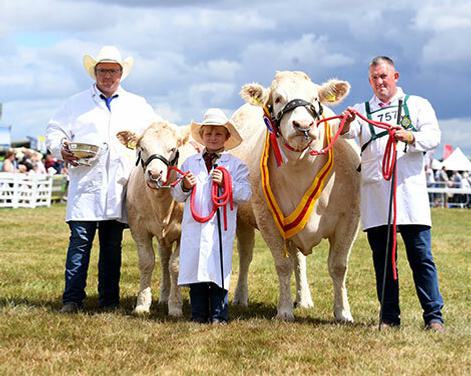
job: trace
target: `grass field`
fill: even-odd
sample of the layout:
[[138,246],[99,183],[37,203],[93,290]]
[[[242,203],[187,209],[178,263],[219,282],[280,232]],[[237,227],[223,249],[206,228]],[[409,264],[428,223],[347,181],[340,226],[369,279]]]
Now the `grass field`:
[[[185,318],[181,319],[167,318],[165,305],[154,304],[149,318],[137,318],[132,315],[138,284],[137,256],[129,231],[125,233],[122,275],[122,309],[112,313],[99,313],[97,309],[96,280],[96,248],[94,248],[88,281],[86,311],[77,315],[58,314],[63,286],[65,252],[68,240],[68,226],[63,222],[65,207],[60,205],[49,208],[0,210],[0,375],[219,375],[223,374],[274,375],[289,374],[346,375],[471,375],[471,210],[433,209],[433,248],[445,303],[446,335],[424,332],[421,311],[401,244],[398,252],[401,290],[402,328],[396,332],[379,332],[377,328],[377,304],[374,291],[374,280],[370,253],[363,233],[359,234],[350,259],[348,279],[349,296],[355,325],[341,325],[333,322],[332,305],[332,287],[326,264],[327,252],[326,243],[322,243],[308,259],[308,272],[315,308],[295,310],[296,322],[288,323],[271,320],[276,311],[278,283],[271,256],[258,236],[249,281],[250,306],[246,309],[230,306],[231,323],[223,328],[189,323],[188,291],[183,290]],[[155,273],[154,294],[158,294],[158,268]],[[237,275],[237,253],[233,278]]]

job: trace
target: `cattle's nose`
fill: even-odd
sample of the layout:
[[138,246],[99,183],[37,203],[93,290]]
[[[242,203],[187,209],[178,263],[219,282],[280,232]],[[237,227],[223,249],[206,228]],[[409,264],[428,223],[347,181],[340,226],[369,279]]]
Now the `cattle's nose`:
[[310,120],[293,120],[292,124],[295,129],[301,131],[307,131],[314,125],[314,121]]
[[162,170],[158,171],[159,170],[155,170],[149,169],[148,172],[148,176],[150,180],[158,180],[162,175]]

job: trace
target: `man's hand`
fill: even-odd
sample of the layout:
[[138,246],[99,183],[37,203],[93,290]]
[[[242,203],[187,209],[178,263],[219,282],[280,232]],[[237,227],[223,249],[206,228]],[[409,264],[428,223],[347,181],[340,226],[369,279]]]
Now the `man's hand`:
[[396,131],[395,135],[395,139],[398,141],[400,141],[404,142],[408,144],[412,144],[415,142],[415,138],[413,132],[401,129],[401,130]]
[[196,185],[197,181],[195,175],[192,174],[194,173],[189,172],[183,177],[182,182],[182,186],[185,191],[189,191]]
[[213,169],[211,173],[212,180],[217,184],[219,185],[217,186],[222,186],[223,184],[223,179],[224,179],[223,175],[221,171],[217,169]]
[[68,141],[64,141],[62,145],[61,152],[62,157],[63,161],[68,163],[72,165],[72,166],[76,166],[80,165],[77,163],[78,158],[74,156],[72,152],[70,150],[68,145]]
[[354,108],[352,107],[346,107],[348,108],[344,110],[342,114],[342,116],[346,116],[346,119],[341,134],[342,135],[346,133],[350,130],[350,126],[351,122],[355,120],[356,116],[354,112]]

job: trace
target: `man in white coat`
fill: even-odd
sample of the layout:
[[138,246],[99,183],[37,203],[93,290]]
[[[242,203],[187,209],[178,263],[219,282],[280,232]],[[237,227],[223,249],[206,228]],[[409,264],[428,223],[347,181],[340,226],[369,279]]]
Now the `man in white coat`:
[[[236,129],[220,109],[210,109],[205,113],[203,123],[193,122],[191,128],[193,138],[206,147],[202,152],[188,158],[182,165],[182,170],[188,173],[179,185],[172,189],[172,195],[178,202],[185,202],[182,224],[182,232],[180,248],[180,261],[178,285],[190,285],[190,301],[192,308],[192,321],[203,323],[226,323],[228,319],[228,292],[232,267],[233,244],[236,227],[237,204],[249,200],[251,196],[248,167],[239,159],[226,152],[239,145],[242,140]],[[213,207],[212,198],[212,190],[213,182],[228,189],[232,189],[234,205],[233,211],[227,207],[227,230],[224,230],[223,215],[218,213],[204,222],[196,220],[205,217],[209,217]],[[220,170],[214,168],[216,166],[225,168],[231,176],[232,184],[224,176]],[[194,200],[190,199],[190,194],[194,194]]]
[[[144,98],[128,92],[121,87],[120,82],[129,74],[134,60],[130,57],[123,60],[118,49],[113,46],[104,46],[95,58],[85,54],[83,61],[85,69],[95,82],[90,88],[70,97],[50,120],[46,132],[47,146],[55,157],[68,163],[70,183],[68,190],[66,218],[71,234],[67,253],[62,313],[73,313],[81,309],[86,296],[85,289],[91,249],[97,228],[100,246],[98,270],[98,284],[99,304],[104,310],[119,307],[119,282],[120,278],[122,233],[126,222],[124,202],[125,188],[133,163],[134,155],[119,142],[116,135],[119,131],[133,129],[136,133],[141,132],[156,119],[155,112]],[[99,148],[96,157],[88,160],[81,160],[71,150],[78,143],[92,144]]]
[[[397,145],[397,224],[405,245],[408,260],[411,268],[418,297],[422,306],[425,328],[440,332],[444,331],[442,314],[443,300],[439,291],[437,271],[431,252],[431,219],[424,167],[424,155],[426,151],[433,149],[440,143],[441,135],[434,110],[427,100],[418,96],[406,95],[397,84],[399,76],[391,59],[385,56],[380,56],[373,59],[369,66],[369,81],[374,94],[370,100],[347,109],[343,114],[348,116],[343,132],[345,137],[358,139],[362,150],[361,159],[361,211],[362,221],[372,252],[375,271],[378,300],[382,300],[387,236],[390,189],[390,182],[382,178],[382,161],[388,137],[386,132],[372,126],[360,119],[355,119],[354,109],[369,119],[403,126],[395,134]],[[399,290],[399,281],[394,279],[391,260],[386,260],[388,264],[386,276],[380,328],[385,329],[400,325]],[[399,99],[403,104],[401,118],[397,121]]]

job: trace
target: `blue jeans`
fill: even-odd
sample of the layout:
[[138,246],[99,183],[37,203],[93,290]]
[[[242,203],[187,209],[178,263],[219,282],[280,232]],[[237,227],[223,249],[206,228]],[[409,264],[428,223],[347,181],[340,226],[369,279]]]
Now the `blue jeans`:
[[[437,270],[433,260],[431,249],[431,232],[430,227],[423,225],[399,225],[398,229],[404,242],[409,264],[411,268],[417,294],[423,310],[423,318],[426,325],[432,322],[443,322],[441,310],[443,306],[443,300],[439,290]],[[367,236],[372,252],[376,278],[376,287],[378,299],[381,302],[386,244],[388,226],[380,226],[367,230]],[[384,300],[381,321],[396,325],[400,325],[399,290],[399,278],[394,282],[391,264],[391,250],[390,248],[387,264]],[[391,247],[392,249],[392,235],[391,237]]]
[[91,250],[96,231],[98,227],[99,240],[100,246],[98,268],[98,283],[99,305],[103,307],[111,307],[119,305],[119,288],[121,261],[121,246],[124,224],[114,220],[108,221],[72,221],[68,222],[71,233],[67,254],[65,276],[65,287],[63,295],[63,304],[72,302],[82,306],[86,295],[85,290]]
[[228,291],[219,287],[217,284],[210,282],[202,282],[200,283],[196,283],[190,284],[190,301],[192,309],[192,320],[199,322],[210,322],[214,320],[224,321],[228,321]]

